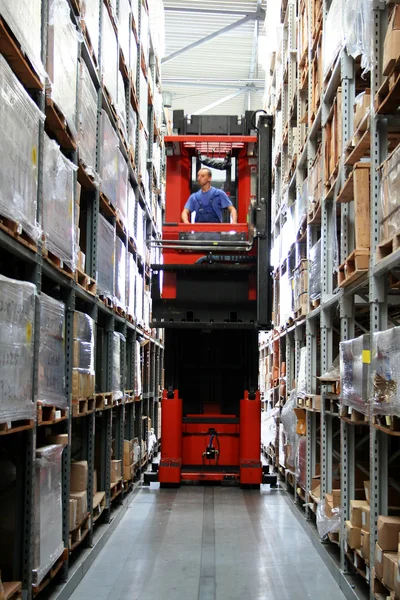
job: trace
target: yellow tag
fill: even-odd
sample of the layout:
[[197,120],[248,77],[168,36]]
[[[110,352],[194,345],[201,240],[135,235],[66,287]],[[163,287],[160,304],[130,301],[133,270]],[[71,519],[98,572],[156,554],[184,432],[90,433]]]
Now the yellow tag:
[[362,353],[362,360],[363,364],[370,364],[371,362],[371,354],[370,350],[363,350]]
[[33,146],[32,151],[32,164],[35,166],[37,166],[37,150],[36,146]]
[[73,202],[71,198],[69,205],[69,216],[72,217],[73,213]]
[[387,415],[385,418],[386,424],[389,428],[391,425],[391,417]]
[[26,341],[27,343],[31,343],[32,339],[32,324],[31,322],[27,322],[26,327]]

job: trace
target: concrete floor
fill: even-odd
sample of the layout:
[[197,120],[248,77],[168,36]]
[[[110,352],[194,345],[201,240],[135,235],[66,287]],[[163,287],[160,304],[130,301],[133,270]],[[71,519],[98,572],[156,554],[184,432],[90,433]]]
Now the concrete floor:
[[281,491],[270,491],[268,486],[260,492],[220,487],[183,487],[177,490],[162,490],[152,484],[152,488],[142,488],[134,498],[123,518],[88,572],[71,597],[72,600],[320,600],[341,600],[345,597],[291,510]]

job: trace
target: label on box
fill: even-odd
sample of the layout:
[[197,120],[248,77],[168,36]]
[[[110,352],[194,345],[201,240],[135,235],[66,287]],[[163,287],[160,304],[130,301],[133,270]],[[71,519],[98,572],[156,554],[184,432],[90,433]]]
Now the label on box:
[[371,354],[370,350],[363,350],[362,353],[362,360],[363,364],[370,364],[371,362]]
[[61,419],[61,410],[56,410],[55,413],[55,418],[56,420]]
[[348,414],[351,415],[353,411],[353,408],[352,407],[348,407]]
[[382,561],[382,552],[379,548],[377,551],[377,559],[380,564]]

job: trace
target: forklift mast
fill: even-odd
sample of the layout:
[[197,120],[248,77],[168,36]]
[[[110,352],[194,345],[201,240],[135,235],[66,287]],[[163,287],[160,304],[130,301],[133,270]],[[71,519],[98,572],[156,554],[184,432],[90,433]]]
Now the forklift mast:
[[[165,328],[165,386],[162,403],[162,440],[158,479],[162,485],[178,485],[185,481],[236,481],[243,485],[257,486],[263,481],[260,457],[261,433],[261,405],[258,387],[258,330],[271,328],[272,308],[272,284],[270,260],[271,210],[271,174],[272,118],[261,110],[257,114],[247,113],[241,121],[237,117],[199,116],[187,120],[182,111],[174,111],[174,135],[165,138],[167,160],[165,220],[161,239],[150,242],[162,250],[162,260],[152,266],[152,327]],[[233,225],[226,214],[221,223],[182,223],[180,216],[189,195],[197,190],[196,173],[203,164],[211,168],[213,175],[211,184],[224,190],[237,210],[239,223]]]

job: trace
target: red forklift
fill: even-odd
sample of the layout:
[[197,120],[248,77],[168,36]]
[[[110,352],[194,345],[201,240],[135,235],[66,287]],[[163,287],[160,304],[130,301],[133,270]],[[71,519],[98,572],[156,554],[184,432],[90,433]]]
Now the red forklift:
[[[270,474],[260,461],[261,435],[261,405],[258,387],[258,331],[271,328],[272,306],[272,281],[270,261],[271,219],[271,155],[273,119],[263,111],[247,113],[243,119],[227,116],[193,116],[190,120],[180,111],[174,111],[174,135],[165,137],[166,157],[166,208],[161,240],[151,242],[162,249],[162,260],[152,266],[152,327],[165,329],[165,386],[162,399],[162,427],[161,457],[153,472],[145,474],[145,484],[158,480],[162,487],[178,486],[185,482],[237,482],[243,487],[259,487],[261,483],[276,484],[276,475]],[[181,213],[189,196],[198,189],[197,171],[206,165],[213,172],[212,185],[225,191],[238,213],[238,224],[229,223],[229,214],[223,216],[223,223],[181,223]]]

